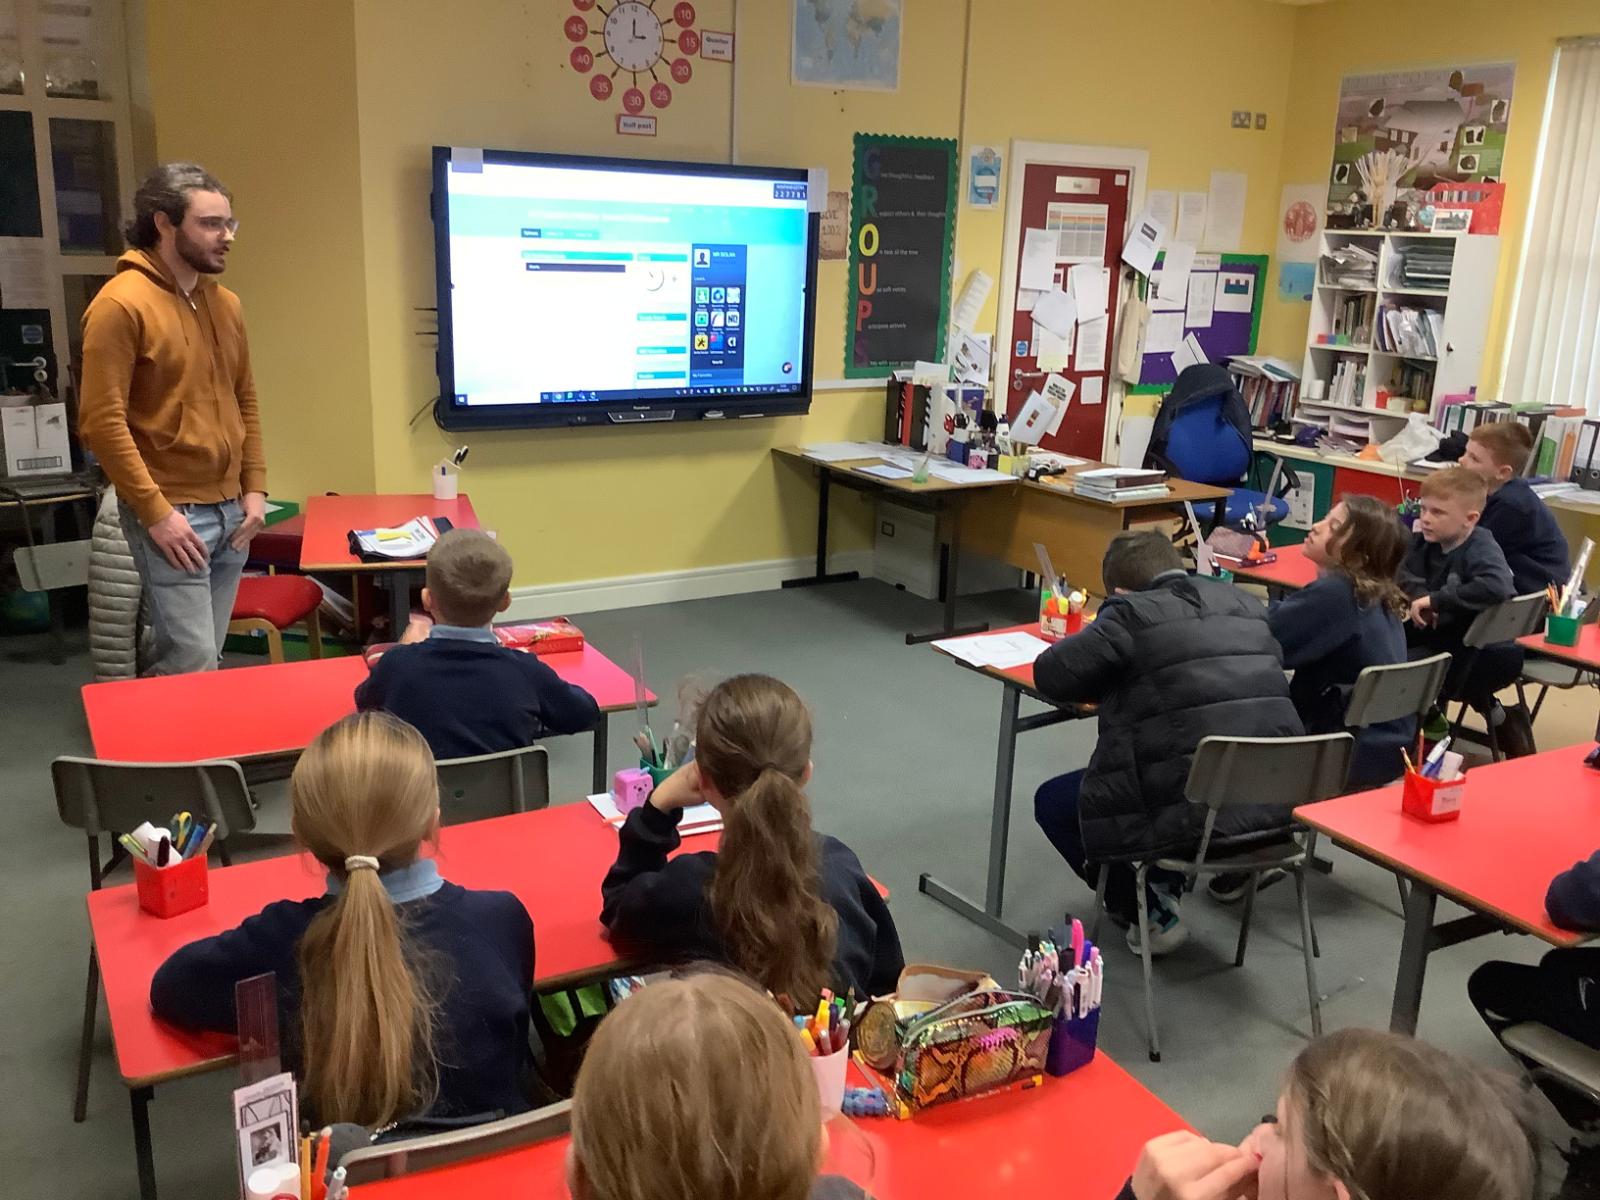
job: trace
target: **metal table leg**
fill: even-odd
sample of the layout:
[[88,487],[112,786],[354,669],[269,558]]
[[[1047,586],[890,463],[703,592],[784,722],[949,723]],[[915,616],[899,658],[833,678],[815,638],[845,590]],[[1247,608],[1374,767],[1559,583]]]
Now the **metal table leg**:
[[944,573],[943,620],[941,629],[923,634],[905,634],[906,645],[914,645],[936,640],[984,632],[991,628],[987,622],[983,622],[956,627],[956,609],[959,592],[959,567],[962,503],[958,500],[951,505],[950,540],[941,547],[945,550],[944,561],[947,569]]
[[609,786],[607,781],[608,767],[608,731],[610,714],[602,712],[600,719],[593,732],[593,767],[592,786],[595,794],[607,791]]
[[853,581],[859,579],[859,572],[853,571],[827,573],[827,548],[831,473],[824,465],[818,468],[819,478],[818,508],[814,575],[782,580],[782,588],[813,586],[818,584]]
[[1414,1036],[1417,1026],[1428,954],[1432,946],[1433,924],[1437,895],[1421,881],[1414,878],[1405,902],[1405,921],[1390,1022],[1390,1031]]
[[148,1106],[153,1098],[153,1088],[147,1086],[130,1089],[130,1098],[140,1196],[142,1200],[156,1200],[157,1192],[149,1121]]
[[1002,699],[991,825],[985,903],[980,907],[962,894],[924,873],[919,878],[919,891],[1005,940],[1020,947],[1026,947],[1026,938],[1001,920],[1003,902],[1018,718],[1021,694],[1020,688],[1007,686],[1002,689]]

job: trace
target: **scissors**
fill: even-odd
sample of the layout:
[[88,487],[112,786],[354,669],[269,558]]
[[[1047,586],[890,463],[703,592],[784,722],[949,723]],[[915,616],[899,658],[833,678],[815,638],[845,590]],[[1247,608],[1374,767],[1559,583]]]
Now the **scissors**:
[[185,845],[193,829],[194,821],[191,812],[183,811],[177,814],[170,823],[170,827],[172,834],[172,844],[176,847],[181,847]]

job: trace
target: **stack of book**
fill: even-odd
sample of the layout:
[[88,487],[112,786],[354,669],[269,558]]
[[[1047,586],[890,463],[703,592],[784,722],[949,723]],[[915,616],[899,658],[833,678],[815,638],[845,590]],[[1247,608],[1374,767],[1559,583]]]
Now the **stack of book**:
[[1449,286],[1452,272],[1454,247],[1452,241],[1435,241],[1411,243],[1396,249],[1397,264],[1393,274],[1393,287],[1411,289],[1447,290]]
[[1382,350],[1410,357],[1437,358],[1443,339],[1443,313],[1432,309],[1407,308],[1385,305],[1376,328],[1376,347]]
[[1374,250],[1353,243],[1348,245],[1333,248],[1321,258],[1320,265],[1321,282],[1335,286],[1367,290],[1376,288],[1378,257]]
[[1326,390],[1327,403],[1359,408],[1365,401],[1366,365],[1364,361],[1342,357],[1336,365]]
[[1073,493],[1092,499],[1110,502],[1156,498],[1166,495],[1170,490],[1165,481],[1165,472],[1159,470],[1110,467],[1083,471],[1072,477]]
[[1235,377],[1235,383],[1249,410],[1253,428],[1265,429],[1290,416],[1294,412],[1300,374],[1292,365],[1280,359],[1264,356],[1241,356],[1230,357],[1226,367]]
[[1333,314],[1332,333],[1336,341],[1342,337],[1345,344],[1360,346],[1368,345],[1372,342],[1373,319],[1376,303],[1375,295],[1348,295],[1340,301]]

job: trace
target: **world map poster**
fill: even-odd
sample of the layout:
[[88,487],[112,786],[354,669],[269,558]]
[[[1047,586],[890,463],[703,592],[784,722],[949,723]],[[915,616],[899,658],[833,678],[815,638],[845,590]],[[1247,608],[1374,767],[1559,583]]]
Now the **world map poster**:
[[894,90],[898,88],[901,38],[901,0],[793,0],[792,78],[794,83],[843,89]]

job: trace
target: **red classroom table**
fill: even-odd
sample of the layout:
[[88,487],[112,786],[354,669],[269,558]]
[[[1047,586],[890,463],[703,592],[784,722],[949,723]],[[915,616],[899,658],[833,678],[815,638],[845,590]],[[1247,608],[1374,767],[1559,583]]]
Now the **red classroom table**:
[[[879,1200],[962,1200],[989,1195],[1064,1195],[1102,1200],[1115,1196],[1131,1172],[1143,1144],[1153,1136],[1188,1127],[1185,1122],[1102,1052],[1087,1066],[1061,1079],[1048,1078],[1040,1088],[935,1107],[908,1120],[836,1118],[829,1123],[830,1147],[826,1170],[851,1178]],[[565,1199],[564,1159],[569,1140],[564,1136],[426,1172],[354,1187],[350,1194],[360,1200],[435,1200],[439,1197],[518,1197],[527,1200]]]
[[[1026,937],[1002,920],[1017,737],[1021,733],[1095,715],[1095,706],[1063,705],[1047,698],[1035,688],[1032,663],[1006,670],[974,665],[952,655],[945,647],[935,643],[934,648],[962,667],[999,682],[1002,687],[995,779],[984,904],[979,904],[925,872],[919,876],[919,891],[1015,946],[1026,947]],[[1035,622],[973,636],[994,636],[1017,632],[1041,636],[1040,624]],[[1024,695],[1050,706],[1048,711],[1021,716],[1019,703]]]
[[447,517],[456,528],[479,529],[478,519],[467,494],[448,501],[435,500],[431,494],[319,495],[307,500],[299,570],[308,574],[319,572],[344,573],[367,572],[384,581],[390,592],[391,637],[398,639],[404,631],[410,614],[410,589],[422,579],[424,560],[366,563],[349,552],[349,531],[401,525],[419,516]]
[[[1469,771],[1459,819],[1431,824],[1402,813],[1400,784],[1296,808],[1295,817],[1353,853],[1410,880],[1390,1028],[1411,1035],[1416,1029],[1428,953],[1486,933],[1509,929],[1534,936],[1554,946],[1572,946],[1589,936],[1559,929],[1550,923],[1543,899],[1552,878],[1600,849],[1600,772],[1582,763],[1590,747],[1580,745],[1476,767]],[[1470,910],[1470,914],[1435,926],[1433,913],[1440,895]]]
[[[160,920],[141,911],[132,884],[88,893],[87,905],[119,1071],[130,1091],[142,1197],[156,1195],[147,1108],[156,1084],[225,1067],[235,1060],[237,1041],[231,1036],[183,1032],[157,1019],[149,1007],[149,985],[157,967],[179,947],[232,928],[274,900],[311,898],[324,890],[324,875],[309,855],[291,855],[209,871],[209,904],[179,917]],[[598,920],[601,881],[615,860],[619,835],[585,802],[449,827],[442,830],[438,861],[445,877],[471,888],[507,890],[517,895],[533,918],[536,938],[536,988],[548,991],[619,973],[634,965],[611,947]],[[684,839],[685,851],[715,849],[719,835],[703,834]]]
[[[1600,625],[1589,623],[1580,626],[1577,643],[1573,646],[1562,646],[1548,642],[1543,633],[1532,634],[1517,640],[1519,644],[1533,653],[1593,672],[1600,673]],[[1596,739],[1600,743],[1600,718],[1597,718]]]
[[[1277,557],[1274,562],[1254,566],[1240,565],[1231,568],[1236,582],[1262,585],[1266,587],[1271,598],[1278,598],[1289,592],[1299,590],[1310,585],[1317,578],[1318,568],[1305,557],[1302,545],[1275,547]],[[1224,559],[1224,567],[1234,561]]]
[[[326,727],[354,711],[353,690],[368,672],[360,655],[91,684],[82,687],[84,709],[96,757],[121,762],[187,762],[214,759],[239,759],[298,752]],[[563,680],[581,686],[595,698],[603,716],[594,731],[593,786],[596,792],[607,790],[608,715],[635,707],[634,677],[587,643],[581,651],[542,657]],[[657,699],[647,691],[648,705]]]

